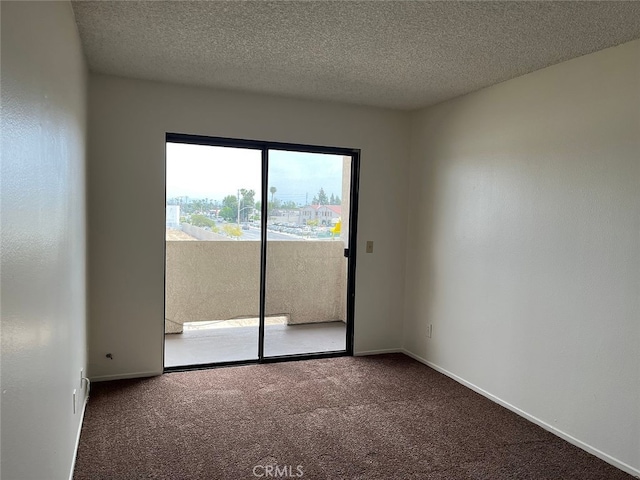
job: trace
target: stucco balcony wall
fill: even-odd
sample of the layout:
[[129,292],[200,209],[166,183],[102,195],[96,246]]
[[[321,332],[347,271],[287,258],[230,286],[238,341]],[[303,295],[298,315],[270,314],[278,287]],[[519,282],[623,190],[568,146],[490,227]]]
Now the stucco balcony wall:
[[[260,242],[232,241],[166,241],[166,310],[165,333],[180,333],[185,322],[210,321],[259,316],[260,254]],[[267,248],[266,315],[286,315],[290,324],[298,324],[346,320],[346,282],[347,262],[344,256],[344,245],[342,241],[270,241]]]

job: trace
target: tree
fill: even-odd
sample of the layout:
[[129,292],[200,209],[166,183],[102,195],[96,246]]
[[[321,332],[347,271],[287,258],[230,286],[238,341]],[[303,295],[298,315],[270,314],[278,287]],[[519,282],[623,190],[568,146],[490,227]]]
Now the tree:
[[316,205],[325,205],[330,204],[329,199],[326,194],[323,188],[321,187],[318,193],[313,199],[312,203]]
[[255,203],[255,198],[254,200],[255,192],[256,191],[252,190],[240,189],[242,207],[249,206],[254,207]]
[[209,227],[212,231],[217,232],[217,227],[214,221],[201,214],[192,214],[189,223],[195,226],[202,227]]
[[[222,207],[219,213],[220,216],[229,222],[246,221],[248,221],[250,216],[252,215],[256,204],[255,201],[255,190],[240,189],[240,203],[238,206],[238,197],[234,195],[227,195],[222,201]],[[238,218],[238,210],[240,207],[240,218]]]
[[282,203],[279,198],[278,200],[277,198],[270,202],[269,201],[268,208],[270,210],[282,208]]
[[240,205],[240,221],[247,221],[252,213],[255,206],[255,191],[253,190],[240,189],[241,200]]
[[236,221],[238,212],[238,206],[237,197],[233,195],[227,195],[222,202],[222,208],[220,211],[219,215],[226,220],[230,222]]

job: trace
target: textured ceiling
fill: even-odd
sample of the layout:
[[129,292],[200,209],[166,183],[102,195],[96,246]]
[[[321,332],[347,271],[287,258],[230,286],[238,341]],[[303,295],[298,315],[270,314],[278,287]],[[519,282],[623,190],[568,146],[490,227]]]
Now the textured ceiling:
[[632,40],[640,37],[640,2],[517,2],[299,1],[295,2],[241,1],[222,2],[156,1],[76,1],[73,5],[80,34],[91,71],[144,79],[404,109],[423,107],[575,57]]

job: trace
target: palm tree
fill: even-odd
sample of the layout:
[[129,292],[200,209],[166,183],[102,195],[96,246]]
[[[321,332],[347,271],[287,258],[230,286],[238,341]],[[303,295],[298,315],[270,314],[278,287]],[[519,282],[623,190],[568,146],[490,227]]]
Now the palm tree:
[[274,201],[274,196],[277,191],[277,188],[275,186],[271,186],[269,190],[271,194],[272,198],[271,201],[272,205]]

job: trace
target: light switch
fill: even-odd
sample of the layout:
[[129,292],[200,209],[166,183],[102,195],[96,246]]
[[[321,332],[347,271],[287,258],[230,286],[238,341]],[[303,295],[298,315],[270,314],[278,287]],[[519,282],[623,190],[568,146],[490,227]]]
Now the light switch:
[[373,253],[374,243],[373,241],[367,241],[366,244],[366,253]]

